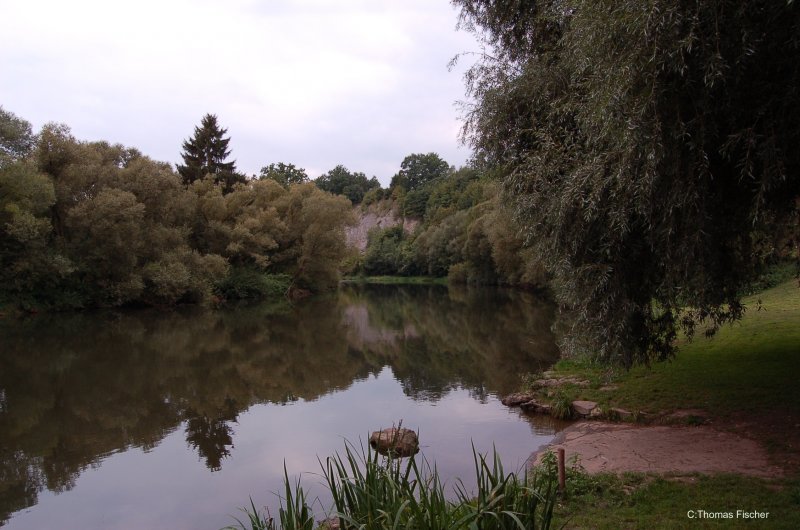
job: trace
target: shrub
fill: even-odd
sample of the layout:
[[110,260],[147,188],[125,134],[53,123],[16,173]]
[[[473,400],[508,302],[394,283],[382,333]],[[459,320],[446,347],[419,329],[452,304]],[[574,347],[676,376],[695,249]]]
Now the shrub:
[[562,392],[560,391],[555,395],[551,404],[551,415],[558,419],[570,419],[572,416],[572,399]]
[[223,297],[233,299],[273,299],[284,296],[291,283],[291,278],[285,274],[267,274],[257,269],[245,267],[232,268],[228,275],[217,287],[219,292]]

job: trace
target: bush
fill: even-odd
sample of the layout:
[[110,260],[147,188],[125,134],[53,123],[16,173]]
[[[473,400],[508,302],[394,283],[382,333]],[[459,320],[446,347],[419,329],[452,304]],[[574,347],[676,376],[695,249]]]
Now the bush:
[[405,240],[402,226],[398,225],[384,229],[375,229],[369,233],[369,242],[363,260],[363,272],[369,275],[389,275],[402,274],[406,270],[411,259],[408,244]]
[[461,262],[450,266],[447,277],[449,283],[458,284],[464,284],[468,283],[468,266],[465,262]]
[[551,406],[551,415],[558,419],[570,419],[572,416],[572,399],[562,392],[558,392],[554,397]]
[[267,274],[262,271],[252,268],[241,267],[232,269],[229,274],[217,287],[219,294],[225,298],[232,299],[273,299],[284,296],[291,283],[291,278],[285,274]]

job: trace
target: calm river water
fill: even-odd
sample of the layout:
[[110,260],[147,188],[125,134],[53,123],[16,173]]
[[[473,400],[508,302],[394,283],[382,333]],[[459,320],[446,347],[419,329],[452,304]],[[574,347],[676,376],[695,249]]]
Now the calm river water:
[[0,524],[12,529],[58,528],[62,529],[219,528],[230,524],[249,499],[277,514],[284,463],[291,477],[299,476],[312,497],[324,495],[317,460],[344,449],[344,440],[365,441],[371,432],[403,420],[403,426],[419,431],[423,454],[452,486],[457,476],[468,480],[472,473],[472,442],[481,453],[496,447],[509,471],[521,467],[532,451],[551,440],[561,425],[546,417],[530,417],[500,405],[498,396],[517,389],[522,374],[554,362],[556,351],[550,331],[552,308],[528,293],[490,289],[456,289],[437,286],[344,286],[337,294],[302,301],[289,308],[259,305],[212,311],[195,308],[48,315],[0,320]]

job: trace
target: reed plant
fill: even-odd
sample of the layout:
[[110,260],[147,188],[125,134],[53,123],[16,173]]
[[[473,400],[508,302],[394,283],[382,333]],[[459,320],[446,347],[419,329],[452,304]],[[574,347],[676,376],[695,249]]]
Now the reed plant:
[[[493,451],[491,457],[479,453],[472,447],[476,484],[474,491],[458,480],[455,487],[454,496],[448,498],[445,487],[435,466],[419,455],[405,459],[384,457],[371,448],[346,443],[344,452],[320,461],[325,485],[333,498],[326,525],[337,520],[341,530],[534,530],[550,528],[556,493],[554,473],[545,468],[532,471],[525,470],[518,474],[505,472],[497,452]],[[313,516],[299,481],[291,483],[286,472],[284,478],[285,490],[277,522],[258,512],[251,499],[251,508],[242,510],[249,516],[247,522],[237,521],[239,529],[246,530],[310,530],[314,528]]]

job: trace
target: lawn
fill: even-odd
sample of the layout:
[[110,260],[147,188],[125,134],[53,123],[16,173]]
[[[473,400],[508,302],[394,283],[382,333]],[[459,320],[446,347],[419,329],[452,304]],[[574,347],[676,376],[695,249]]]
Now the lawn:
[[591,381],[590,388],[566,388],[575,396],[635,411],[658,413],[681,409],[702,409],[715,419],[728,420],[742,415],[780,412],[797,419],[800,400],[800,293],[796,280],[790,280],[758,295],[745,298],[748,311],[741,321],[724,327],[713,337],[707,338],[701,334],[681,344],[675,358],[671,361],[636,367],[627,372],[574,361],[560,361],[553,370],[559,375],[574,375]]
[[[793,529],[800,528],[800,482],[787,480],[771,481],[734,475],[661,477],[639,474],[627,474],[622,476],[602,475],[578,480],[576,488],[568,498],[559,502],[555,511],[554,528],[585,528],[614,530],[624,528],[758,528]],[[757,511],[768,514],[765,519],[745,519],[735,511],[740,509],[749,512]],[[732,518],[703,518],[700,511],[732,513]]]

